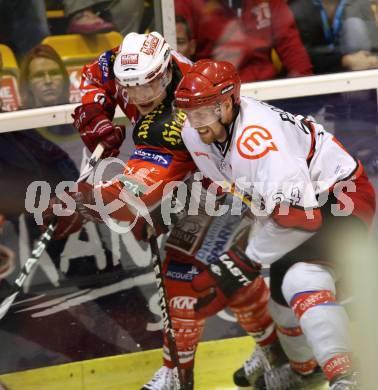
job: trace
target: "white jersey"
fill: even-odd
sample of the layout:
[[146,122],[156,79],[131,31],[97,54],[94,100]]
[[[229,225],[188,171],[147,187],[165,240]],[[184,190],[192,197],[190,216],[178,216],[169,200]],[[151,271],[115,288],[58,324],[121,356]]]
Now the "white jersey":
[[[183,139],[197,166],[204,175],[215,181],[234,185],[242,192],[247,192],[254,202],[258,200],[263,204],[266,213],[270,215],[279,203],[284,203],[307,210],[318,208],[317,195],[325,192],[336,182],[351,176],[358,166],[358,162],[345,151],[332,134],[328,132],[320,124],[304,122],[304,116],[296,116],[264,103],[242,96],[239,114],[230,130],[231,138],[228,145],[220,147],[215,144],[207,145],[202,142],[196,130],[187,125],[183,130]],[[269,218],[263,222],[263,227],[250,240],[247,252],[252,259],[265,263],[271,263],[299,245],[314,233],[281,227]]]

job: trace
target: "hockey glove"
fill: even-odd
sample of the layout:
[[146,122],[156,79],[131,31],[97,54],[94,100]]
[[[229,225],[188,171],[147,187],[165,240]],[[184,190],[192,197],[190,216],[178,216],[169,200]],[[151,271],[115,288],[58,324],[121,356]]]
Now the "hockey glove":
[[114,125],[106,114],[110,115],[100,103],[88,103],[80,106],[76,108],[72,116],[74,120],[74,126],[78,131],[83,141],[90,151],[93,152],[96,146],[100,143],[104,144],[105,149],[103,157],[114,157],[118,156],[120,147],[125,137],[125,127],[122,125]]
[[210,288],[211,292],[207,295],[198,299],[194,308],[199,318],[205,318],[212,315],[225,308],[233,298],[235,294],[255,280],[260,274],[261,265],[252,261],[239,249],[235,245],[227,252],[220,256],[218,260],[208,266],[206,270],[192,280],[192,286],[195,291],[201,292]]
[[[102,222],[100,215],[95,211],[85,206],[87,204],[94,204],[93,189],[91,185],[87,183],[78,183],[78,192],[66,192],[59,197],[55,197],[50,200],[48,208],[42,214],[44,224],[42,229],[46,229],[51,222],[55,222],[56,226],[54,231],[53,238],[58,240],[63,239],[80,230],[87,221]],[[53,209],[54,205],[60,205],[63,210],[70,214],[66,216],[56,216]],[[68,204],[61,199],[64,198],[68,201],[68,197],[72,198]]]

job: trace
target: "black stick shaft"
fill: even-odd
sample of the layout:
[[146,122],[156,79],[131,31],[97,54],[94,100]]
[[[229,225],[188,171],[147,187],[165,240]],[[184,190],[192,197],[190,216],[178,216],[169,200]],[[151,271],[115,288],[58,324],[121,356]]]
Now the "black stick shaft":
[[179,358],[176,341],[175,340],[175,335],[169,311],[169,303],[166,289],[165,287],[160,254],[156,235],[152,233],[149,238],[152,257],[152,262],[155,274],[159,297],[159,302],[163,317],[163,323],[164,329],[168,342],[168,347],[171,359],[174,366],[173,373],[174,371],[175,389],[184,390],[186,387],[182,372],[180,368]]
[[[35,245],[30,257],[26,261],[12,287],[12,293],[0,303],[0,320],[4,317],[15,300],[17,296],[22,289],[25,282],[31,271],[38,263],[42,254],[45,251],[46,247],[52,238],[55,227],[55,221],[49,224],[47,229],[41,236]],[[103,144],[98,144],[91,156],[89,161],[77,181],[78,183],[86,180],[101,157],[104,150]]]

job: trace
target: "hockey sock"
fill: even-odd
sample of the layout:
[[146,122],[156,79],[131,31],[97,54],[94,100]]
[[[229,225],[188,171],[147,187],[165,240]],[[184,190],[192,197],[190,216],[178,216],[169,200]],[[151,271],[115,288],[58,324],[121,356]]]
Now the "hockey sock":
[[[177,346],[180,364],[180,367],[184,369],[192,368],[194,365],[195,352],[203,330],[204,324],[204,320],[197,320],[180,318],[176,316],[172,316],[172,323],[175,333],[176,344]],[[170,368],[174,368],[170,358],[167,340],[164,334],[163,357],[164,365]],[[183,299],[187,297],[179,297]]]
[[331,291],[323,290],[304,293],[295,296],[292,301],[292,307],[309,341],[328,380],[331,381],[336,377],[350,373],[352,369],[350,341],[348,331],[348,319],[346,314],[344,308],[337,304],[336,299]]
[[[175,339],[181,368],[185,369],[194,367],[194,359],[197,346],[203,330],[205,320],[196,318],[194,306],[200,294],[194,291],[191,286],[191,280],[199,272],[196,266],[189,262],[179,262],[171,258],[168,253],[164,266],[165,282],[169,303],[169,309],[173,327],[175,334]],[[173,366],[169,353],[167,339],[164,334],[163,356],[164,364],[171,369]]]
[[296,318],[293,312],[290,308],[277,303],[271,299],[269,303],[269,309],[276,324],[276,331],[282,347],[286,354],[293,369],[300,374],[305,375],[313,372],[313,371],[318,365],[315,359],[311,348],[308,344],[297,319]]
[[247,286],[241,291],[237,295],[230,304],[230,308],[233,312],[238,322],[255,340],[262,347],[274,342],[277,338],[273,321],[268,310],[268,302],[270,294],[269,290],[262,276],[259,276],[254,282]]
[[321,264],[297,263],[286,272],[282,286],[282,291],[286,300],[290,305],[297,319],[317,361],[330,381],[337,376],[350,373],[351,368],[351,342],[349,332],[349,320],[343,307],[337,303],[335,296],[335,287],[332,270],[328,267]]

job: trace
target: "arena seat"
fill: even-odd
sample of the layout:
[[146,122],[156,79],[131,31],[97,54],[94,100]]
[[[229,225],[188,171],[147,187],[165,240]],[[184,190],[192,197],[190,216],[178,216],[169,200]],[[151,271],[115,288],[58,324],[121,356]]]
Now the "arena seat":
[[3,65],[2,72],[0,93],[0,97],[2,101],[2,110],[7,111],[14,111],[19,109],[20,105],[20,98],[18,90],[18,83],[19,69],[17,61],[15,56],[11,48],[3,44],[0,44],[0,51],[2,58]]
[[378,3],[372,3],[371,7],[372,7],[373,12],[375,16],[377,26],[378,28]]
[[62,9],[58,9],[56,10],[46,10],[46,15],[48,19],[53,19],[64,18],[65,16],[64,10]]
[[104,51],[105,51],[120,44],[123,38],[120,33],[113,31],[108,33],[91,35],[84,36],[84,35],[73,34],[50,36],[46,37],[41,43],[49,45],[55,49],[61,57],[63,61],[66,65],[82,65],[95,58]]
[[90,62],[99,56],[103,52],[121,44],[123,37],[120,33],[113,31],[112,32],[87,36],[75,34],[48,36],[41,42],[44,44],[49,45],[55,49],[62,59],[70,75],[71,88],[70,101],[72,103],[80,102],[81,99],[79,89],[81,69],[83,65]]

